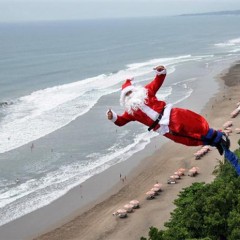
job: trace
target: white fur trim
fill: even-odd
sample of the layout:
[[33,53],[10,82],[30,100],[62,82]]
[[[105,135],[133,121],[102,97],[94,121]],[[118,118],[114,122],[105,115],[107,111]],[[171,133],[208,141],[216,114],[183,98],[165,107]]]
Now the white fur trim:
[[[117,114],[112,110],[111,109],[113,116],[113,118],[109,121],[115,122],[117,119]],[[108,116],[109,109],[106,113],[106,116]]]
[[128,92],[133,90],[134,88],[134,86],[130,85],[132,86],[129,86],[125,88],[121,91],[121,95],[124,95]]
[[113,115],[113,119],[110,121],[115,122],[117,119],[117,114],[113,111],[112,110]]
[[143,112],[150,118],[154,121],[156,120],[159,115],[160,114],[148,106],[144,104],[144,105],[140,107]]
[[166,69],[165,69],[161,71],[156,71],[158,70],[155,71],[157,75],[162,75],[167,73]]
[[161,134],[161,135],[165,135],[164,134],[169,132],[169,126],[168,128],[169,124],[171,111],[173,105],[171,104],[167,104],[165,107],[163,116],[162,117],[159,123],[160,124],[160,128],[156,130],[158,131],[157,132]]
[[121,91],[120,100],[120,104],[122,104],[124,98],[126,93],[133,90],[135,88],[132,84],[131,86],[129,86],[125,88]]
[[[169,126],[168,128],[170,118],[171,110],[173,105],[171,104],[167,104],[165,107],[163,116],[162,117],[159,123],[160,124],[160,128],[159,128],[155,131],[159,133],[162,135],[169,132]],[[155,111],[151,108],[144,104],[141,108],[142,111],[150,118],[154,121],[156,120],[159,115],[159,113]]]

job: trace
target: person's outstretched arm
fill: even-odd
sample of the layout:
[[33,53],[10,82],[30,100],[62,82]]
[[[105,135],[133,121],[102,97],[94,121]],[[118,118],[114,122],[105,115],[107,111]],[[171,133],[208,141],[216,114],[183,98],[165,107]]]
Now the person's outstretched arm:
[[153,81],[146,85],[145,87],[148,89],[155,95],[156,93],[162,85],[166,76],[166,70],[164,66],[158,66],[153,69],[156,71],[156,75]]
[[126,112],[124,112],[121,116],[116,114],[113,110],[109,109],[107,113],[107,118],[113,122],[118,126],[122,126],[126,124],[131,121],[134,121],[133,117],[129,114]]

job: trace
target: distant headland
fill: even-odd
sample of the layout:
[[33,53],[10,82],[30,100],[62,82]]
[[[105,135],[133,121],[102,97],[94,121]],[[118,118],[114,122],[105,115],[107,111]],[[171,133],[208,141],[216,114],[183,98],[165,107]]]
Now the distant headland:
[[216,15],[240,15],[240,10],[233,10],[231,11],[222,11],[212,12],[198,13],[184,14],[178,15],[181,16],[201,16]]

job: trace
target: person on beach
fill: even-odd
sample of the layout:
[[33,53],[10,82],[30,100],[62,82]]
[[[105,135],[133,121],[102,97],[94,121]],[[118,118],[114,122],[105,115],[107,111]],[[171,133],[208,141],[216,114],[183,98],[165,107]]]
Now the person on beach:
[[158,66],[153,69],[156,71],[156,75],[152,82],[143,87],[134,85],[131,79],[127,79],[123,85],[120,98],[120,104],[125,108],[125,112],[121,115],[117,115],[113,110],[109,109],[107,112],[107,118],[113,122],[118,126],[122,126],[132,121],[137,121],[147,126],[148,126],[148,132],[152,130],[174,141],[175,142],[189,146],[210,145],[216,147],[221,155],[222,155],[225,149],[229,149],[230,145],[230,141],[226,134],[220,131],[209,127],[209,125],[205,118],[198,114],[187,109],[177,108],[173,108],[171,104],[167,104],[163,101],[157,99],[156,94],[159,89],[162,85],[166,76],[166,70],[164,66]]

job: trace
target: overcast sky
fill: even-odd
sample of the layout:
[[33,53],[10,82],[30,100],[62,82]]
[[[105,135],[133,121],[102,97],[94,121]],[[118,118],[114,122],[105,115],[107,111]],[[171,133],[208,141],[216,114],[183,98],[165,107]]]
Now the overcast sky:
[[63,20],[84,19],[124,17],[160,16],[186,13],[192,13],[213,11],[232,10],[240,9],[240,0],[0,0],[0,22],[27,21],[52,20]]

